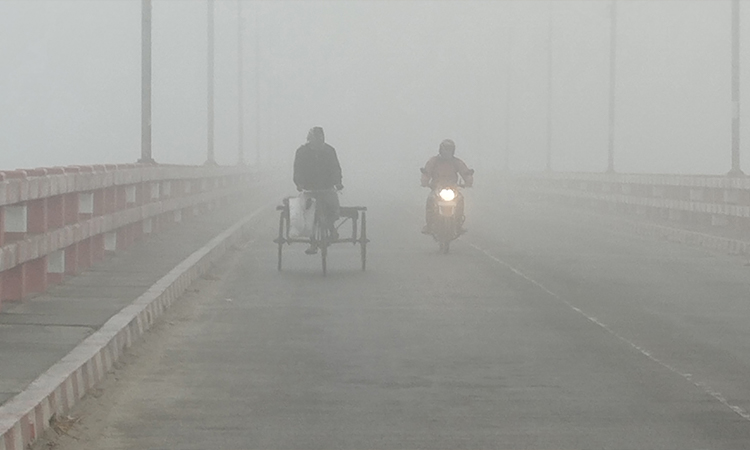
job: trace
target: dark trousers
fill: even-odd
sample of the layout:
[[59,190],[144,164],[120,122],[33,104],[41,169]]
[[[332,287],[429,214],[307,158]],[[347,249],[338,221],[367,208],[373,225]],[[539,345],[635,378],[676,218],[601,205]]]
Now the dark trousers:
[[310,191],[308,195],[315,199],[316,202],[317,214],[321,214],[322,223],[330,230],[334,230],[336,221],[340,215],[340,206],[338,194],[333,188],[329,190]]

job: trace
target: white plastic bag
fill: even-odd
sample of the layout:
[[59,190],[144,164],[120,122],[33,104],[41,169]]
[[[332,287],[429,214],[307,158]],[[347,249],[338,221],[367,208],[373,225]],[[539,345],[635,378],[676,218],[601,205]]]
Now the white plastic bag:
[[311,236],[312,232],[315,213],[315,199],[304,194],[305,193],[301,193],[296,197],[289,198],[290,222],[290,228],[289,233],[290,237],[307,237]]

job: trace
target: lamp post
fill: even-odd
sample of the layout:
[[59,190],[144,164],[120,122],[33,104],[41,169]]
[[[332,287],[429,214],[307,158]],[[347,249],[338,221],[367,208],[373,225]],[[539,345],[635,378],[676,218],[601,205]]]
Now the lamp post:
[[608,158],[607,173],[614,173],[614,153],[615,131],[615,102],[616,80],[616,58],[617,8],[617,0],[612,0],[610,7],[610,56],[609,79],[609,111],[608,134]]
[[512,34],[509,27],[508,29],[507,34],[507,47],[506,70],[506,86],[505,99],[506,103],[505,114],[505,141],[504,164],[504,169],[507,173],[510,169],[510,126],[511,122],[510,118],[511,90],[512,63],[511,59],[512,57]]
[[547,66],[548,72],[548,100],[547,123],[547,140],[546,163],[546,171],[551,173],[552,169],[552,114],[553,92],[552,65],[553,61],[552,52],[552,40],[553,26],[552,1],[549,2],[548,35],[547,50],[548,62]]
[[238,26],[237,30],[238,40],[238,96],[238,160],[237,164],[241,166],[245,164],[244,157],[243,138],[244,140],[244,126],[243,89],[243,48],[242,44],[243,38],[243,27],[242,4],[242,0],[237,0],[238,13],[237,18]]
[[255,101],[256,117],[255,156],[255,167],[259,168],[261,163],[260,158],[260,127],[261,123],[260,112],[260,83],[260,36],[259,25],[260,3],[256,2],[255,8],[254,21],[255,45]]
[[732,154],[731,169],[728,175],[733,176],[740,176],[744,175],[740,167],[740,16],[740,4],[739,0],[732,0],[732,81],[731,85],[732,99]]
[[216,165],[214,154],[214,4],[213,0],[207,0],[207,159],[204,165]]
[[150,164],[155,164],[152,155],[151,110],[151,19],[152,8],[151,0],[142,0],[142,76],[141,103],[142,109],[141,132],[141,156],[137,163]]

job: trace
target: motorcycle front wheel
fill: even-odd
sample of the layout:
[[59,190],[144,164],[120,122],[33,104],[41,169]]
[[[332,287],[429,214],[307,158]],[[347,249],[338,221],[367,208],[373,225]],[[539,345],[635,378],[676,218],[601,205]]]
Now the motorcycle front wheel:
[[445,254],[449,253],[450,242],[453,238],[451,230],[453,224],[451,218],[442,217],[439,223],[436,235],[436,239],[439,244],[439,252]]

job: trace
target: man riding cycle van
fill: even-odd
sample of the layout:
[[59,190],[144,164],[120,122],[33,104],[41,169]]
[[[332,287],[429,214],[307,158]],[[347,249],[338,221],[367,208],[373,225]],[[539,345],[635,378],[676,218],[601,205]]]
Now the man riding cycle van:
[[[450,139],[444,139],[439,146],[439,153],[428,160],[424,168],[421,169],[421,186],[426,187],[430,187],[433,191],[438,188],[458,185],[459,175],[463,181],[465,187],[472,187],[474,179],[474,170],[468,168],[465,162],[455,156],[455,152],[456,146],[454,141]],[[423,234],[431,234],[431,227],[437,212],[437,207],[434,196],[431,191],[426,203],[426,223],[422,230]],[[463,220],[463,211],[464,205],[461,197],[457,207],[457,216]]]
[[[342,173],[336,150],[326,142],[323,128],[315,126],[309,130],[306,143],[298,148],[295,155],[293,179],[298,191],[304,191],[315,199],[317,211],[321,216],[323,225],[329,229],[332,241],[338,239],[338,233],[335,226],[335,222],[339,217],[340,204],[337,191],[342,190]],[[315,254],[318,250],[314,243],[306,250],[306,254]]]

